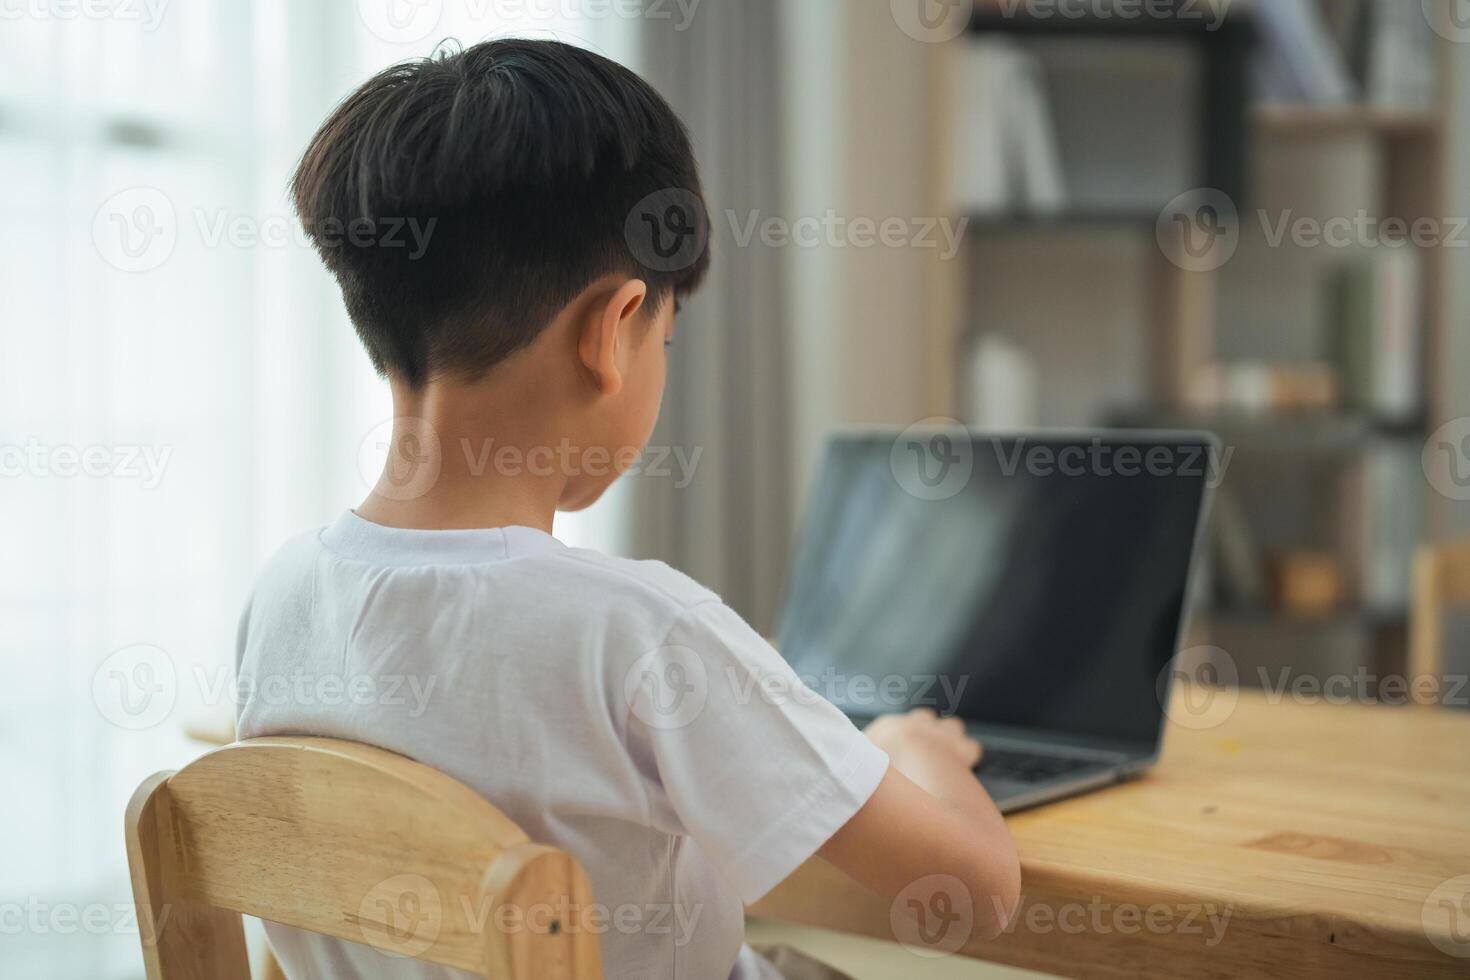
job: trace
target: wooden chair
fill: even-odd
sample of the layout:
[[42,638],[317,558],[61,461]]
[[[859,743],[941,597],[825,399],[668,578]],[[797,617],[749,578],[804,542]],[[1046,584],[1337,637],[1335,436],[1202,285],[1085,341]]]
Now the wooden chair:
[[575,860],[560,850],[531,843],[520,829],[480,795],[441,772],[381,749],[333,739],[271,737],[238,742],[206,754],[177,772],[161,772],[142,782],[126,810],[127,847],[148,980],[250,980],[241,917],[242,913],[504,980],[584,980],[601,977],[598,937],[588,923],[592,899],[589,881]]
[[1431,683],[1437,701],[1441,682],[1446,672],[1444,633],[1445,612],[1454,607],[1470,607],[1470,539],[1443,545],[1422,547],[1416,557],[1413,581],[1413,603],[1410,622],[1409,671],[1411,683],[1424,685],[1421,689],[1428,693]]

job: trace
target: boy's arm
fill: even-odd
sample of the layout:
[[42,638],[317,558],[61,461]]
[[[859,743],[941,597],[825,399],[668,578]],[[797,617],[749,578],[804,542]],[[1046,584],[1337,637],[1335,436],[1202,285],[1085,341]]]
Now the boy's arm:
[[[962,887],[968,895],[945,895],[948,903],[967,899],[974,915],[974,936],[988,939],[1000,934],[1015,911],[1020,891],[1019,859],[1004,820],[973,772],[981,753],[979,744],[966,736],[959,719],[938,719],[931,710],[923,709],[904,715],[884,716],[866,728],[867,736],[889,755],[891,767],[867,803],[818,851],[823,858],[891,903],[902,893],[927,905],[946,891]],[[908,890],[916,886],[927,893],[919,896]]]

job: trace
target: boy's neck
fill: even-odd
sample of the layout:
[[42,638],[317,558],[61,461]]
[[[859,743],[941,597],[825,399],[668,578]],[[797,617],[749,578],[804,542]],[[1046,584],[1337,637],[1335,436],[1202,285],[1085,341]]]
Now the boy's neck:
[[393,383],[395,418],[384,471],[356,514],[375,523],[400,528],[455,529],[525,526],[549,532],[568,478],[556,461],[557,426],[548,423],[543,399],[517,385],[467,386],[431,382],[417,390]]

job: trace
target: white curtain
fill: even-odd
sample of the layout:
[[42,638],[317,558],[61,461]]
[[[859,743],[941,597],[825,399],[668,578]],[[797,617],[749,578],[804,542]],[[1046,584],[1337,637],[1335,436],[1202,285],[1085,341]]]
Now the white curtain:
[[[148,4],[12,5],[0,27],[0,589],[0,778],[11,796],[0,812],[0,977],[87,979],[142,976],[121,832],[123,808],[135,785],[152,771],[179,766],[200,749],[181,734],[186,722],[230,710],[228,673],[238,612],[260,562],[284,539],[360,500],[374,453],[363,441],[391,412],[385,388],[366,367],[333,286],[290,215],[285,181],[308,136],[333,104],[378,67],[429,52],[446,35],[468,42],[503,33],[559,36],[629,62],[633,29],[612,12],[599,21],[569,18],[564,3],[382,0],[325,4],[269,0],[183,0]],[[617,548],[623,537],[622,508],[616,496],[557,530],[574,542]]]
[[632,486],[635,546],[642,554],[663,559],[715,590],[758,629],[769,630],[775,621],[792,520],[791,347],[796,326],[789,319],[787,269],[793,252],[742,234],[755,223],[788,215],[779,118],[784,107],[778,0],[703,3],[691,19],[655,16],[671,5],[649,2],[641,64],[690,129],[711,215],[712,266],[703,289],[685,305],[670,358],[668,385],[654,443],[696,463],[668,480],[641,480]]

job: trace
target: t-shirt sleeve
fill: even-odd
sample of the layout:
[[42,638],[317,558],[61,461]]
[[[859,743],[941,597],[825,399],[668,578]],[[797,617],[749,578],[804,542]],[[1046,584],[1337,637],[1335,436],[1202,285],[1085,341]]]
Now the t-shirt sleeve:
[[629,707],[628,732],[650,781],[650,801],[655,813],[675,825],[671,828],[692,838],[748,904],[757,900],[809,858],[868,801],[888,768],[888,758],[845,715],[806,686],[773,648],[722,602],[707,601],[686,609],[659,648],[644,652],[629,670],[623,684]]

